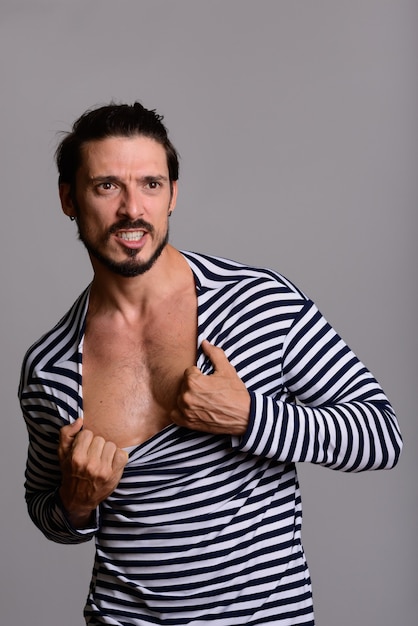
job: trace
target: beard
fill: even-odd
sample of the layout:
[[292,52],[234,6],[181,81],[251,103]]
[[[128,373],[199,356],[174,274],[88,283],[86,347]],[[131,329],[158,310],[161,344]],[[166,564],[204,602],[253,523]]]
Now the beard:
[[[135,277],[143,274],[149,271],[153,266],[162,253],[168,242],[169,236],[168,227],[164,236],[157,242],[157,246],[151,256],[148,260],[142,260],[137,258],[141,250],[127,248],[125,251],[127,259],[123,261],[115,261],[101,252],[98,246],[94,245],[88,238],[83,227],[82,220],[78,219],[78,238],[83,243],[90,255],[100,262],[105,268],[118,275],[127,278]],[[122,220],[112,226],[105,237],[104,244],[110,239],[111,235],[120,229],[133,229],[144,228],[151,236],[154,232],[154,227],[150,224],[141,219],[133,221],[127,220]]]

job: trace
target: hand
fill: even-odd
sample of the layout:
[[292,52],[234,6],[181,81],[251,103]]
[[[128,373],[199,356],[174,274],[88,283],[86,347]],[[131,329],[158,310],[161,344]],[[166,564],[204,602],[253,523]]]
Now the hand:
[[210,375],[205,375],[195,366],[188,368],[185,372],[177,400],[177,408],[171,414],[172,421],[178,425],[191,429],[216,434],[243,435],[247,430],[250,406],[250,397],[248,391],[222,349],[211,344],[206,339],[202,343],[202,349],[212,362],[214,369],[214,373]]
[[99,436],[95,436],[90,430],[82,429],[84,419],[80,418],[73,423],[61,429],[58,453],[62,474],[62,482],[59,493],[64,507],[71,522],[76,527],[81,527],[87,525],[91,517],[92,511],[113,492],[119,482],[129,457],[126,451],[119,448],[113,443],[105,440]]

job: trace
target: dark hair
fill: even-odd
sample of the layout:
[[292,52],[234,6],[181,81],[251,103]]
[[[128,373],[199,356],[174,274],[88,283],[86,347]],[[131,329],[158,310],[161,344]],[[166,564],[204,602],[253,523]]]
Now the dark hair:
[[59,175],[59,183],[70,183],[73,193],[75,189],[75,181],[76,173],[81,164],[81,148],[86,142],[117,136],[128,137],[139,135],[151,138],[164,147],[166,154],[170,182],[178,180],[179,170],[179,161],[177,152],[170,140],[166,129],[162,122],[163,116],[158,114],[153,110],[149,110],[142,106],[138,101],[132,105],[111,103],[96,109],[88,110],[74,122],[72,129],[60,143],[55,153],[55,157]]

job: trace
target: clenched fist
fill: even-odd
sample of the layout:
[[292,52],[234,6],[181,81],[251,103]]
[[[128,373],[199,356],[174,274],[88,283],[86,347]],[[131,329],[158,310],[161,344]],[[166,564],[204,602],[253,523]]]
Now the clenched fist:
[[79,528],[88,525],[92,514],[96,507],[113,492],[119,482],[126,464],[129,458],[127,452],[119,448],[115,444],[95,435],[90,430],[82,429],[84,419],[80,418],[73,423],[61,429],[58,452],[62,474],[62,482],[59,492],[61,500],[69,518],[74,527]]
[[247,430],[250,406],[250,397],[248,391],[222,349],[211,344],[205,339],[201,344],[204,352],[212,362],[214,369],[214,373],[210,375],[205,375],[195,366],[188,368],[185,372],[177,399],[177,408],[170,415],[173,422],[180,426],[195,430],[216,434],[243,435]]

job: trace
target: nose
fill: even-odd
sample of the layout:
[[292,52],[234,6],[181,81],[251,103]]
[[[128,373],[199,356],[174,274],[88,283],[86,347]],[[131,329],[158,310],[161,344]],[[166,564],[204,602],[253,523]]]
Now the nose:
[[118,210],[119,215],[133,220],[143,215],[144,211],[142,200],[138,191],[130,188],[126,188],[122,194],[120,204]]

